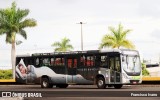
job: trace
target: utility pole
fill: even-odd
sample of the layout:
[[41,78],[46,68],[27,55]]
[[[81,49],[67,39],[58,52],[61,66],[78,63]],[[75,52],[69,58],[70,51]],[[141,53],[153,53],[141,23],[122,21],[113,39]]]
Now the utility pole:
[[83,33],[82,28],[82,24],[87,24],[85,23],[81,22],[80,23],[76,23],[81,25],[81,49],[83,52]]

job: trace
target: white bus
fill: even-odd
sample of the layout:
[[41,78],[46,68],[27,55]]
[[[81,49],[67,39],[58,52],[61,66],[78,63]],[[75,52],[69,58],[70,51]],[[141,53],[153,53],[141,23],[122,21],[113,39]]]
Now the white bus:
[[128,84],[140,84],[142,81],[142,72],[139,53],[135,50],[121,49],[114,49],[110,50],[102,51],[101,50],[79,51],[64,52],[44,53],[37,53],[30,55],[20,55],[16,57],[16,81],[20,83],[40,83],[42,88],[51,88],[55,85],[56,87],[63,88],[67,88],[68,85],[72,84],[79,85],[83,85],[96,84],[98,88],[104,88],[112,86],[117,89],[121,88],[123,85]]

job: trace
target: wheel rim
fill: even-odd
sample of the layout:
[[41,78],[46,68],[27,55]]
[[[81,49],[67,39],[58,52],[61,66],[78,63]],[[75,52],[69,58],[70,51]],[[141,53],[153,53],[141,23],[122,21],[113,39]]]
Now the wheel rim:
[[98,86],[102,86],[104,84],[103,80],[99,80],[98,82]]
[[47,87],[47,83],[48,85],[47,81],[43,81],[43,86],[46,87]]

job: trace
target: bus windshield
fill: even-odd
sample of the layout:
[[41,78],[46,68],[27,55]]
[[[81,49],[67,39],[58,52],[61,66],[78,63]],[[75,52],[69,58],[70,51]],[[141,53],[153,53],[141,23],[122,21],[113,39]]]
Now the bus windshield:
[[123,68],[125,72],[129,75],[134,75],[137,74],[135,75],[140,74],[141,70],[141,67],[140,60],[139,56],[135,55],[124,55],[122,59],[123,59]]

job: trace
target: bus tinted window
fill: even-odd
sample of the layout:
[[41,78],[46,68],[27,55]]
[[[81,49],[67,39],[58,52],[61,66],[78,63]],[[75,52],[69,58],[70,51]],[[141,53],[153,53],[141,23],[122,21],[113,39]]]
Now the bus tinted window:
[[43,65],[46,66],[50,66],[50,58],[44,58],[43,61]]
[[81,56],[81,60],[80,65],[83,66],[87,67],[91,67],[95,66],[95,56],[91,56],[85,55],[87,56]]
[[54,58],[51,58],[51,66],[54,66]]
[[39,64],[39,58],[36,58],[36,66],[40,65]]
[[102,55],[101,58],[101,62],[100,66],[103,67],[107,68],[108,67],[108,63],[107,59],[108,59],[106,55]]
[[95,65],[95,60],[94,56],[85,56],[85,66],[90,67],[96,66]]
[[64,66],[65,65],[64,58],[55,58],[54,62],[54,66]]
[[67,64],[68,68],[77,68],[77,59],[67,59],[68,61],[67,60],[68,64],[68,66]]
[[85,66],[85,57],[83,55],[80,59],[80,66]]

